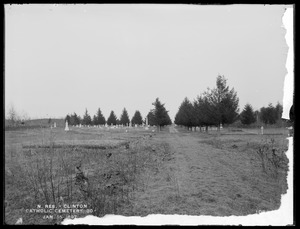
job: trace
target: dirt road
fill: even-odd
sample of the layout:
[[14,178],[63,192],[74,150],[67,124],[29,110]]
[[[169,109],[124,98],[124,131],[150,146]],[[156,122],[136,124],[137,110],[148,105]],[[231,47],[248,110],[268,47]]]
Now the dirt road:
[[[272,195],[272,189],[279,188],[265,181],[264,185],[260,185],[261,181],[257,178],[255,167],[250,163],[254,160],[248,154],[233,150],[229,151],[216,148],[211,145],[202,143],[200,138],[187,133],[179,133],[172,125],[169,130],[169,134],[165,134],[163,141],[167,142],[170,147],[171,157],[174,158],[164,165],[167,172],[174,174],[172,179],[176,194],[176,198],[172,199],[176,204],[175,209],[169,208],[172,213],[184,214],[226,216],[227,215],[243,215],[252,214],[259,210],[276,209],[276,199],[281,197]],[[267,184],[269,190],[264,190]]]

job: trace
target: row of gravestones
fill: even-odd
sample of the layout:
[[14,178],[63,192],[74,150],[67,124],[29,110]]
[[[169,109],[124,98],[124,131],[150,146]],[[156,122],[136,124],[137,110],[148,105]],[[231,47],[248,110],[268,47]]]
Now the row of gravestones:
[[[148,130],[149,128],[148,122],[148,118],[146,118],[146,121],[145,130]],[[69,131],[68,121],[66,121],[65,130],[65,131]],[[119,125],[115,126],[111,126],[111,128],[118,128],[123,127],[122,125]],[[263,130],[264,130],[263,126],[261,126],[261,133],[263,136]],[[83,126],[80,124],[75,126],[80,128]],[[96,126],[94,124],[94,127],[103,128],[100,125]],[[53,128],[56,128],[56,122],[54,122],[54,124]],[[131,123],[127,126],[130,127],[131,127]],[[106,123],[105,127],[109,127]],[[91,125],[87,125],[88,129],[90,126]],[[135,127],[138,127],[138,125],[135,125]],[[51,128],[52,130],[52,126],[51,124]],[[84,127],[86,127],[85,124]],[[222,130],[222,125],[221,128]],[[127,130],[126,131],[127,133]]]
[[[148,120],[147,116],[146,119],[146,124],[141,126],[143,126],[144,128],[144,125],[146,130],[148,130],[149,129]],[[69,131],[68,121],[66,119],[65,130],[65,131]],[[125,127],[122,125],[118,125],[114,126],[111,126],[111,128],[116,128]],[[103,126],[98,125],[96,126],[95,124],[93,127],[103,128],[101,127]],[[80,124],[75,126],[80,128],[83,126]],[[87,128],[92,127],[89,125],[83,125],[85,127],[89,127]],[[127,127],[131,127],[131,122],[130,122]],[[54,127],[56,127],[56,123],[54,123]],[[106,123],[105,127],[109,127]],[[137,123],[136,125],[135,123],[135,127],[138,127]],[[52,129],[52,126],[51,127]]]

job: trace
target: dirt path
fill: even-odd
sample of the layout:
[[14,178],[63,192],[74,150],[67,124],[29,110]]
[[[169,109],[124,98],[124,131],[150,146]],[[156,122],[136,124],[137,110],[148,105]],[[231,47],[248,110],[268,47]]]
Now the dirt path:
[[208,144],[203,143],[197,138],[189,134],[179,133],[174,127],[170,127],[169,133],[164,140],[169,144],[174,160],[170,161],[166,166],[168,170],[173,172],[174,179],[174,186],[177,187],[178,197],[175,202],[180,209],[180,214],[213,215],[217,216],[234,215],[241,215],[252,214],[261,209],[268,208],[272,202],[271,198],[263,194],[259,188],[253,175],[253,167],[250,159],[247,154],[215,148]]

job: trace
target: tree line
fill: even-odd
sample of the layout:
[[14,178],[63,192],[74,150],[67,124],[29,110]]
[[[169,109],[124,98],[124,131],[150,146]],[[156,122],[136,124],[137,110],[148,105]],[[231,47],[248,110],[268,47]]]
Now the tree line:
[[263,107],[258,111],[254,111],[251,105],[248,102],[241,113],[239,113],[239,99],[235,90],[227,85],[227,79],[223,76],[219,75],[216,80],[216,87],[212,89],[209,88],[195,99],[191,102],[186,96],[181,104],[175,116],[175,124],[186,127],[187,129],[191,129],[194,127],[205,127],[207,132],[209,126],[216,126],[219,130],[222,125],[229,125],[239,120],[244,125],[249,125],[259,120],[265,124],[274,124],[280,120],[281,120],[282,109],[282,105],[278,103],[275,108],[271,103],[268,107]]
[[175,124],[187,127],[189,130],[193,127],[206,127],[206,131],[208,128],[208,126],[217,126],[219,130],[221,125],[233,123],[238,116],[239,106],[238,108],[239,99],[236,92],[235,92],[234,88],[230,89],[227,85],[227,79],[223,76],[218,75],[216,82],[216,87],[212,89],[208,88],[206,91],[201,94],[192,102],[185,98],[181,104],[175,116]]
[[[106,119],[102,113],[101,109],[99,107],[97,111],[93,118],[92,118],[86,109],[84,114],[82,118],[74,112],[73,114],[69,114],[65,117],[65,121],[68,121],[68,124],[73,125],[106,125],[104,124],[111,125],[121,125],[125,126],[134,125],[139,125],[146,124],[146,120],[142,118],[142,116],[139,110],[136,110],[131,120],[125,107],[119,119],[113,110],[110,113],[109,117]],[[154,108],[149,111],[147,115],[148,120],[148,124],[152,126],[157,126],[160,130],[163,126],[173,124],[164,105],[160,101],[157,97],[153,104]]]

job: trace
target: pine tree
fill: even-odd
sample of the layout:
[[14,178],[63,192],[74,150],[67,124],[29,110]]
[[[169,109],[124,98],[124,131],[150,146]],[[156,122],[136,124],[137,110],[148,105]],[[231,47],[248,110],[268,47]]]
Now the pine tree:
[[160,131],[161,129],[162,125],[163,126],[172,124],[171,120],[168,114],[168,111],[165,109],[164,104],[162,104],[159,100],[159,98],[156,98],[155,102],[152,104],[155,106],[154,111],[154,117],[155,123],[159,128]]
[[279,121],[281,120],[283,109],[283,107],[278,101],[277,104],[275,108],[276,110],[276,120]]
[[126,126],[130,123],[130,121],[127,110],[124,108],[120,118],[120,124]]
[[105,125],[106,121],[106,120],[101,111],[100,108],[99,108],[97,112],[97,116],[99,125]]
[[275,124],[277,119],[277,112],[276,108],[273,107],[272,103],[269,103],[268,107],[262,107],[260,110],[260,118],[263,123],[268,124]]
[[70,116],[70,122],[67,122],[71,125],[78,125],[79,124],[79,120],[76,113],[75,112],[71,115]]
[[74,125],[79,125],[80,123],[80,116],[76,116],[78,115],[74,112],[73,116],[74,120]]
[[223,76],[218,75],[216,82],[216,88],[210,91],[211,92],[207,94],[208,103],[210,104],[210,112],[213,112],[214,114],[211,121],[214,122],[217,120],[217,125],[219,129],[220,125],[221,124],[230,124],[234,122],[237,118],[239,109],[238,106],[239,100],[237,96],[237,94],[233,87],[230,91],[228,86],[227,85],[227,79]]
[[98,125],[98,120],[96,115],[94,115],[92,121],[92,125]]
[[115,111],[111,111],[110,115],[107,120],[107,124],[110,125],[116,125],[117,123],[117,118],[114,112]]
[[189,129],[193,127],[197,126],[197,121],[195,109],[194,105],[189,101],[187,97],[186,97],[180,106],[178,111],[176,115],[175,116],[175,124],[180,125],[186,126]]
[[136,125],[141,125],[143,122],[143,120],[140,112],[137,110],[132,118],[131,122],[133,125],[138,124]]
[[70,120],[71,120],[69,113],[65,118],[65,123],[67,120],[68,124],[70,124]]
[[97,111],[95,116],[94,114],[93,120],[93,124],[96,125],[103,125],[107,122],[106,121],[102,113],[100,108],[99,107]]
[[206,126],[206,131],[208,131],[208,126],[214,125],[217,126],[219,122],[219,116],[216,115],[217,111],[217,106],[213,103],[212,94],[211,90],[209,89],[201,95],[197,97],[196,101],[194,103],[195,110],[196,116],[196,120],[197,124],[200,128],[200,130],[202,126]]
[[90,115],[88,113],[87,108],[83,117],[82,124],[85,125],[91,125],[92,124],[92,120]]
[[251,105],[247,103],[244,108],[240,115],[240,117],[242,124],[249,125],[255,122],[256,120],[256,116],[254,111]]
[[147,113],[148,123],[151,127],[152,126],[156,125],[155,117],[154,112],[154,110],[150,110],[152,111],[149,111],[148,115]]

